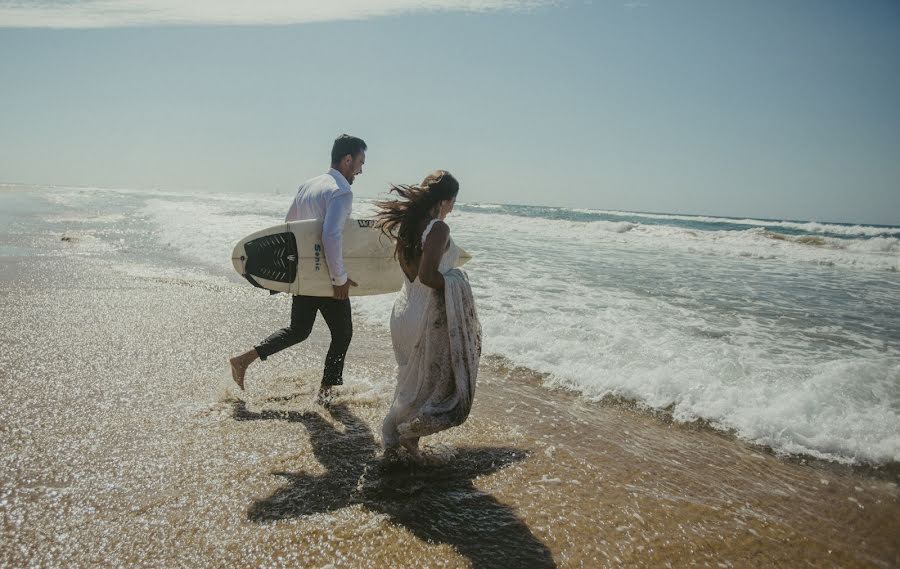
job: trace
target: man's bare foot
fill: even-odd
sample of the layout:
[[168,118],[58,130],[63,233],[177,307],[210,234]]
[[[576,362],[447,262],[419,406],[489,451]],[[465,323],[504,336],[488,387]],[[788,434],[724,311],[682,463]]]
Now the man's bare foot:
[[316,403],[324,407],[329,407],[334,400],[335,394],[331,386],[321,386],[316,399]]
[[245,373],[250,364],[260,357],[254,348],[247,352],[238,356],[234,357],[229,360],[233,379],[240,389],[244,390]]
[[229,360],[233,379],[240,389],[244,391],[244,382],[247,365],[243,363],[240,357],[234,357]]

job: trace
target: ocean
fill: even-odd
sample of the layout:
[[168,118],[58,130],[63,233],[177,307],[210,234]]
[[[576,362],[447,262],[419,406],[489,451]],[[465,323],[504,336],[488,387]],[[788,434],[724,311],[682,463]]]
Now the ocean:
[[[565,389],[588,401],[617,401],[683,423],[699,422],[780,454],[812,457],[847,464],[881,465],[900,461],[900,227],[807,221],[754,219],[465,202],[464,193],[448,220],[454,240],[475,256],[467,265],[483,327],[485,359],[537,373],[546,389]],[[18,188],[7,186],[0,220],[12,236],[36,231],[55,234],[78,244],[77,255],[96,257],[112,273],[144,278],[193,279],[230,287],[248,286],[231,267],[230,252],[236,241],[251,232],[281,222],[293,195],[283,193],[225,194],[61,187]],[[353,298],[355,320],[386,331],[393,295]],[[7,238],[0,246],[0,255],[15,256],[54,254],[24,248]],[[353,215],[364,219],[375,211],[372,199],[356,198]]]

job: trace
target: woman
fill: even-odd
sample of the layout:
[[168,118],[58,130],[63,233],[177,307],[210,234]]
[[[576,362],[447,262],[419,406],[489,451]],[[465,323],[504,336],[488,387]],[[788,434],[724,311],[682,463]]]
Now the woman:
[[383,437],[386,458],[396,458],[399,446],[403,446],[413,458],[419,458],[418,442],[421,437],[458,425],[465,421],[471,408],[481,349],[481,330],[467,276],[461,269],[455,268],[460,252],[450,237],[450,230],[444,219],[453,209],[459,189],[458,181],[448,172],[439,170],[428,175],[419,186],[395,186],[391,188],[401,199],[379,202],[377,215],[382,231],[396,241],[395,254],[406,278],[394,305],[391,318],[392,343],[398,366],[398,381],[393,402],[383,425]]

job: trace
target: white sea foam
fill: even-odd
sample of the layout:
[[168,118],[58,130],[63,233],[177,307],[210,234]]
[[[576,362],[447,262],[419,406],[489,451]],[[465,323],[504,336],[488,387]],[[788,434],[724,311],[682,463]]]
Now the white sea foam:
[[665,225],[646,225],[629,222],[597,221],[584,222],[525,217],[501,214],[459,213],[457,223],[479,234],[491,235],[500,232],[520,236],[536,246],[561,235],[568,236],[580,245],[606,246],[613,243],[638,251],[668,251],[726,257],[784,261],[794,263],[894,271],[900,270],[900,246],[896,238],[885,237],[869,239],[843,239],[820,236],[801,236],[774,234],[760,227],[739,231],[705,231]]
[[797,230],[812,233],[828,233],[847,236],[888,236],[895,235],[900,236],[900,228],[894,227],[887,227],[825,223],[813,221],[796,221],[768,220],[749,218],[733,218],[709,216],[645,213],[609,210],[580,209],[571,210],[580,213],[626,217],[634,217],[650,219],[721,224],[743,225],[765,227],[778,227]]
[[501,204],[482,203],[472,203],[468,204],[465,204],[467,207],[479,209],[490,210],[496,210],[504,208]]
[[174,247],[189,258],[220,269],[229,267],[231,263],[231,253],[237,241],[244,236],[256,230],[276,224],[278,220],[265,216],[250,214],[229,216],[223,208],[206,203],[192,203],[188,206],[183,202],[151,198],[141,212],[152,219],[159,228],[159,240],[163,245]]
[[57,224],[107,224],[116,223],[126,220],[125,216],[121,214],[84,214],[80,215],[64,214],[58,214],[45,216],[45,221]]
[[677,421],[707,420],[748,440],[768,445],[781,452],[798,452],[845,462],[900,460],[900,418],[897,411],[897,386],[900,381],[900,358],[873,351],[831,359],[811,343],[786,351],[777,331],[748,320],[715,324],[671,305],[621,293],[599,295],[574,284],[564,293],[533,295],[534,301],[523,295],[479,295],[487,353],[501,354],[518,364],[549,374],[548,383],[577,391],[594,400],[611,394],[640,402],[650,408],[669,409]]
[[[896,254],[900,253],[900,239],[887,237],[876,237],[871,239],[861,240],[852,240],[837,246],[842,246],[851,251],[858,251],[866,253],[881,253]],[[835,243],[836,240],[830,240],[831,243]]]

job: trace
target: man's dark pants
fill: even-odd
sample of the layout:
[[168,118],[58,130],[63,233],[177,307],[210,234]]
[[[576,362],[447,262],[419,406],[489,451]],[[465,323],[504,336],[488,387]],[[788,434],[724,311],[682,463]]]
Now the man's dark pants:
[[331,343],[326,357],[322,381],[322,386],[342,385],[342,375],[345,357],[352,337],[351,305],[349,299],[338,300],[333,298],[308,296],[293,296],[290,325],[272,334],[254,348],[262,360],[282,350],[305,340],[311,332],[317,312],[321,312],[331,333]]

